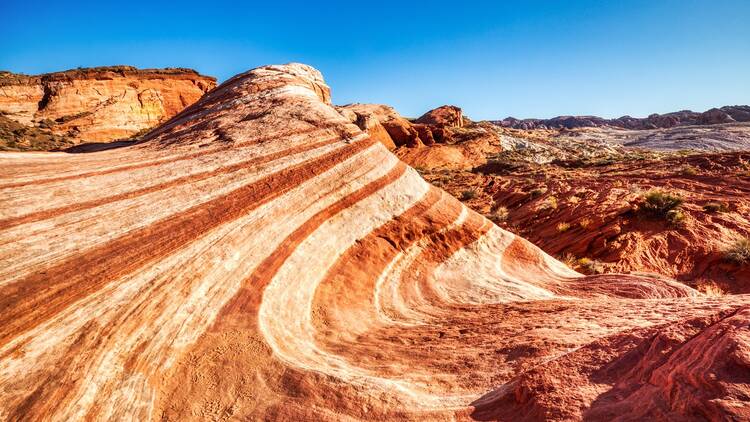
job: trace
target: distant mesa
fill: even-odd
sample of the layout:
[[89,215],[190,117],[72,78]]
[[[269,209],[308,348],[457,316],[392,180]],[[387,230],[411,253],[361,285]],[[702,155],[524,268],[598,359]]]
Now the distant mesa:
[[696,125],[708,125],[741,122],[750,122],[750,105],[736,105],[710,109],[702,113],[686,110],[663,114],[652,114],[645,118],[637,118],[625,116],[614,119],[606,119],[595,116],[560,116],[549,119],[518,119],[510,117],[492,122],[498,125],[518,129],[556,129],[565,128],[570,129],[586,127],[603,127],[608,126],[634,130],[643,130]]
[[31,76],[0,71],[0,126],[7,128],[17,122],[24,127],[9,132],[0,143],[0,149],[13,150],[60,149],[84,142],[103,142],[126,138],[147,130],[171,118],[216,86],[216,79],[185,68],[140,69],[130,66],[113,66],[109,67],[83,68]]

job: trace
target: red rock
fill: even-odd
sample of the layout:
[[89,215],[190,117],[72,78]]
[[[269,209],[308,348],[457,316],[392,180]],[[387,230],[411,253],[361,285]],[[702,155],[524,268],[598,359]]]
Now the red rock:
[[429,111],[416,120],[417,123],[458,128],[463,127],[464,123],[461,108],[455,106],[445,105]]
[[429,146],[435,144],[435,140],[434,140],[432,131],[430,126],[422,124],[414,124],[413,127],[417,132],[420,139],[424,145]]
[[408,122],[404,120],[389,120],[382,123],[384,127],[392,139],[397,147],[404,146],[410,148],[415,148],[423,145],[416,129]]
[[[708,297],[674,280],[632,275],[581,276],[522,238],[500,228],[432,185],[328,103],[328,88],[319,72],[303,64],[261,67],[232,78],[130,146],[86,154],[0,152],[0,364],[0,415],[7,420],[437,420],[582,420],[589,411],[629,418],[746,420],[748,296]],[[480,133],[481,126],[455,132],[458,149],[466,132]],[[448,145],[402,149],[421,152]]]
[[387,120],[398,119],[402,118],[392,108],[383,105],[365,104],[351,104],[345,106],[337,107],[337,110],[345,117],[358,126],[361,130],[365,131],[372,137],[380,142],[391,150],[395,149],[396,145],[382,123]]
[[165,121],[190,105],[215,86],[216,82],[214,78],[203,76],[189,69],[149,69],[141,70],[127,66],[117,66],[74,70],[31,76],[2,73],[0,79],[0,111],[9,118],[29,126],[42,126],[53,134],[69,136],[74,142],[91,141],[107,141],[128,137]]
[[444,127],[432,126],[431,129],[434,141],[437,143],[450,143],[452,140],[451,132]]

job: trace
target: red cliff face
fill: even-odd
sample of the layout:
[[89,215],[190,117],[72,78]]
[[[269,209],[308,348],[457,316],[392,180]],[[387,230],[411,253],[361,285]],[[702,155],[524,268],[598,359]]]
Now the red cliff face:
[[464,126],[464,121],[461,108],[455,106],[445,105],[429,111],[416,120],[416,123],[449,127],[460,128]]
[[149,69],[141,70],[127,66],[117,66],[74,70],[33,76],[0,73],[0,112],[5,117],[30,127],[40,127],[55,135],[68,137],[75,143],[86,141],[107,141],[127,137],[150,128],[170,118],[195,101],[216,85],[215,78],[203,76],[189,69]]

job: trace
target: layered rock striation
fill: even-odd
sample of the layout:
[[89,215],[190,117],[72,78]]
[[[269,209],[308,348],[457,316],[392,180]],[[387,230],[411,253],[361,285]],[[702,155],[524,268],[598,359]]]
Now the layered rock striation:
[[[420,175],[330,105],[328,88],[317,71],[305,65],[264,66],[234,77],[130,147],[87,154],[37,153],[0,153],[0,409],[0,418],[10,420],[403,420],[575,420],[590,416],[589,420],[640,420],[643,416],[720,419],[747,415],[747,351],[747,297],[710,298],[668,279],[618,275],[582,277],[525,240],[502,229],[422,179]],[[695,385],[711,387],[695,393]]]
[[150,128],[167,120],[198,99],[216,85],[216,80],[189,69],[138,69],[128,66],[107,67],[79,69],[33,76],[14,74],[6,72],[0,73],[0,112],[7,118],[31,127],[40,127],[58,136],[66,136],[76,143],[83,141],[107,141],[127,137]]

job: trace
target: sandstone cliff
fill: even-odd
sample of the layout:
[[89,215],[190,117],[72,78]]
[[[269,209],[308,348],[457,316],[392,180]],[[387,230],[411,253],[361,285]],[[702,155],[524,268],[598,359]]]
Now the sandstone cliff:
[[71,144],[86,141],[107,141],[127,137],[150,128],[172,117],[214,87],[216,82],[214,78],[203,76],[189,69],[147,69],[141,70],[127,66],[116,66],[73,70],[33,76],[19,75],[6,72],[0,73],[0,114],[29,127],[36,127],[55,135],[69,138]]
[[582,277],[520,237],[502,229],[434,186],[329,105],[328,89],[319,73],[306,65],[264,66],[231,79],[129,147],[88,154],[36,153],[0,153],[0,373],[0,418],[11,420],[321,420],[622,420],[746,420],[750,354],[746,295],[713,299],[673,280],[623,275]]

